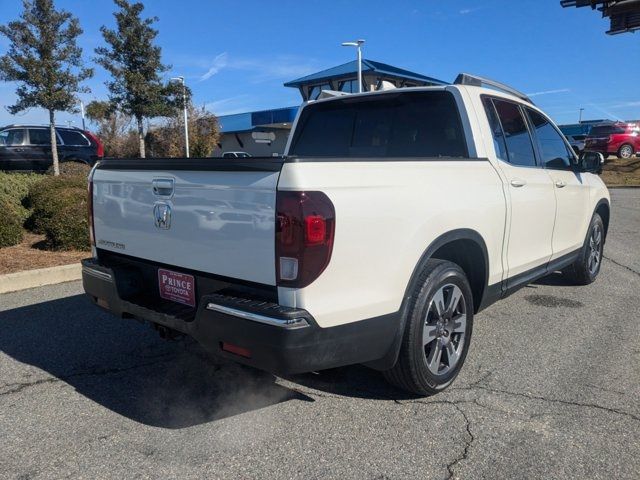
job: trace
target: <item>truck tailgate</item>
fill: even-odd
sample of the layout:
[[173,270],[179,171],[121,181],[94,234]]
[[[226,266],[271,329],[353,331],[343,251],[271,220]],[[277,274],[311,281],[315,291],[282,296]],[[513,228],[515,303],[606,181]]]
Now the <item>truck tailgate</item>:
[[218,160],[214,159],[108,160],[101,163],[93,173],[93,211],[96,248],[102,249],[181,268],[275,286],[275,214],[276,188],[282,160],[270,158],[266,159]]

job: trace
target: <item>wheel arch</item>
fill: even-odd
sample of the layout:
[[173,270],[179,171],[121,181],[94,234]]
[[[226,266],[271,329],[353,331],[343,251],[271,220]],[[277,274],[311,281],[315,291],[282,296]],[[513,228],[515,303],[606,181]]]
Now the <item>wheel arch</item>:
[[[440,235],[427,246],[414,268],[407,284],[400,309],[398,327],[395,339],[387,355],[381,359],[365,364],[373,369],[384,370],[391,368],[397,360],[406,323],[406,313],[412,299],[411,294],[420,275],[428,260],[434,258],[451,261],[459,265],[466,274],[470,284],[473,296],[473,309],[475,314],[479,310],[488,284],[489,270],[488,251],[483,237],[476,230],[463,228],[449,231]],[[477,269],[478,261],[481,261],[482,269]]]
[[607,236],[609,226],[610,216],[610,205],[607,199],[603,198],[597,203],[593,214],[598,213],[602,219],[604,225],[605,235],[605,241]]

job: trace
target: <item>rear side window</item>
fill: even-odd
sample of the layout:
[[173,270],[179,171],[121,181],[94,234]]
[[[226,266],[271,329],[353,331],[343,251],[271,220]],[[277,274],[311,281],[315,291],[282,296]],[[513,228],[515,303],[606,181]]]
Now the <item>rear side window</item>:
[[65,145],[76,146],[87,146],[91,143],[79,132],[71,130],[57,130],[62,140]]
[[24,129],[11,129],[9,130],[5,130],[0,133],[0,145],[10,146],[17,145],[22,145],[24,140]]
[[493,98],[492,101],[495,107],[502,129],[506,145],[508,162],[514,165],[521,166],[536,166],[535,156],[533,146],[526,122],[518,105],[514,103]]
[[29,143],[32,145],[50,145],[50,131],[47,129],[29,129]]
[[365,97],[352,97],[309,105],[303,110],[292,144],[290,154],[302,156],[359,158],[374,157],[468,157],[466,142],[457,106],[450,92],[438,91],[433,92],[395,93]]
[[535,131],[535,136],[537,140],[542,161],[545,168],[558,169],[569,169],[571,166],[572,154],[570,154],[565,142],[561,136],[551,123],[543,116],[534,110],[526,109],[532,124]]
[[509,161],[506,145],[505,137],[502,128],[492,101],[489,97],[484,97],[483,100],[484,107],[488,118],[491,129],[495,151],[498,158],[504,161]]
[[588,136],[593,137],[606,136],[614,134],[623,134],[626,132],[626,128],[624,127],[613,125],[605,125],[603,126],[596,126],[592,127],[590,131]]

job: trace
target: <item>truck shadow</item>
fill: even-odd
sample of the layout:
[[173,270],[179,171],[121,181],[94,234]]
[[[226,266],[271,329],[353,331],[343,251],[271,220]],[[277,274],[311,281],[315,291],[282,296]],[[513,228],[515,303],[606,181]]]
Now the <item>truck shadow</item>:
[[200,424],[260,409],[291,400],[313,401],[310,397],[277,384],[275,376],[208,356],[194,341],[165,342],[152,329],[131,320],[122,320],[98,310],[82,294],[0,312],[0,351],[20,362],[37,367],[47,374],[29,373],[18,381],[3,379],[0,394],[9,394],[31,388],[52,388],[41,386],[41,380],[48,377],[47,384],[62,382],[70,385],[79,393],[102,406],[137,422],[152,426],[176,429]]

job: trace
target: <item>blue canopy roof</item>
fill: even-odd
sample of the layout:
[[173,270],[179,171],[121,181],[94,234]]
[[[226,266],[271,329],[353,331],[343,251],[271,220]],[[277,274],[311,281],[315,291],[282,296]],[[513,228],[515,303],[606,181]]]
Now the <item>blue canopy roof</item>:
[[[427,83],[437,85],[446,85],[450,83],[380,62],[364,59],[362,61],[362,68],[363,74],[370,73],[374,73],[385,76],[405,79],[422,83]],[[321,83],[321,81],[335,78],[353,76],[357,74],[357,62],[356,60],[293,80],[283,84],[288,87],[299,87],[302,85],[313,83]]]

